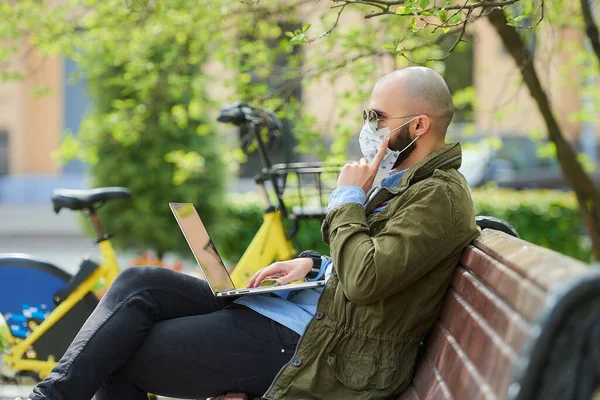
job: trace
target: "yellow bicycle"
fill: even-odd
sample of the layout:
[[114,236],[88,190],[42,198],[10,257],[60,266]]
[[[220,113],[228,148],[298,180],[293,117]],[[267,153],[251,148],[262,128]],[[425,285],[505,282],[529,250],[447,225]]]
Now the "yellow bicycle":
[[[297,254],[291,240],[298,233],[300,220],[313,219],[322,220],[326,213],[326,206],[330,192],[334,186],[342,165],[313,162],[278,164],[271,164],[261,132],[262,127],[269,132],[282,130],[282,123],[274,113],[256,108],[243,103],[236,103],[221,108],[217,121],[230,123],[239,127],[245,126],[248,130],[248,136],[257,143],[257,148],[263,167],[261,173],[253,177],[264,200],[263,223],[231,273],[232,279],[237,287],[243,287],[256,272],[276,260],[289,260]],[[270,184],[275,194],[274,206],[266,188],[265,184]],[[284,194],[290,194],[287,200],[294,206],[289,209],[284,201]],[[292,221],[291,229],[286,231],[284,224],[285,219]]]
[[103,261],[99,264],[89,259],[84,259],[74,277],[53,265],[23,254],[0,254],[0,327],[5,326],[0,336],[6,342],[3,357],[0,361],[0,374],[9,378],[28,371],[41,379],[47,376],[60,358],[82,325],[97,305],[98,299],[93,291],[98,282],[103,282],[106,287],[110,286],[120,271],[114,251],[110,241],[110,235],[104,233],[96,212],[97,207],[110,200],[131,198],[130,192],[126,188],[113,187],[87,190],[55,190],[52,200],[55,212],[59,212],[63,208],[80,211],[90,218],[96,233],[96,242],[100,249]]

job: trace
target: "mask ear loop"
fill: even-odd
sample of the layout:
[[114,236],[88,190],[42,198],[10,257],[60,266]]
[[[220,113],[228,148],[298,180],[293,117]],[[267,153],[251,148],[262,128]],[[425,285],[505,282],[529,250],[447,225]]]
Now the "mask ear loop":
[[[408,148],[420,137],[420,135],[416,135],[415,139],[412,140],[405,148],[400,151],[399,151],[398,155],[405,151]],[[398,129],[399,129],[413,121],[419,117],[414,117],[414,118],[407,122],[394,129],[394,131]],[[391,134],[393,131],[391,131],[390,134],[391,137]]]
[[413,140],[403,149],[398,153],[401,154],[403,152],[413,144],[413,143],[421,136],[417,135],[414,140]]

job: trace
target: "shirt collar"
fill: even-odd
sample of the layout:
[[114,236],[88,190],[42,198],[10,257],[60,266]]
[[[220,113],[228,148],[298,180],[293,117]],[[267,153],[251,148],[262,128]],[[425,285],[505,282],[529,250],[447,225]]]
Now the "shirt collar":
[[405,170],[392,172],[388,175],[382,179],[380,186],[380,187],[385,188],[389,188],[397,186],[399,184],[400,180],[404,174],[407,170],[406,168]]

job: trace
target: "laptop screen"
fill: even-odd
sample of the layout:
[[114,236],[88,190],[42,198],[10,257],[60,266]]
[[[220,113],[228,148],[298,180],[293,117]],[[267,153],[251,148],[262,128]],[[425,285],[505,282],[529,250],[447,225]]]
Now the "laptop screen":
[[177,221],[197,261],[201,268],[206,279],[215,293],[223,291],[235,289],[235,286],[229,275],[225,266],[212,241],[193,204],[191,203],[169,203]]

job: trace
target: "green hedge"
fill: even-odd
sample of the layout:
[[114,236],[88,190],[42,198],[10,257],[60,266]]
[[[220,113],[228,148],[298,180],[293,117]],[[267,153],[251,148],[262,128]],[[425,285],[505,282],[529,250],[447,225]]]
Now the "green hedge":
[[[476,215],[485,215],[498,217],[508,222],[515,227],[523,239],[587,262],[591,261],[591,251],[583,229],[575,198],[572,193],[544,190],[518,191],[494,188],[474,189],[473,196]],[[227,222],[218,233],[217,243],[222,256],[234,263],[239,259],[262,223],[262,203],[257,195],[253,194],[235,195],[230,202]],[[330,253],[328,247],[322,242],[320,232],[320,221],[301,221],[299,233],[294,241],[295,250],[314,249],[326,254]]]
[[581,216],[578,210],[575,195],[571,192],[563,192],[552,190],[533,190],[517,191],[492,187],[473,190],[473,198],[476,215],[490,215],[503,219],[515,227],[522,239],[590,263],[593,259],[589,240],[586,235]]

